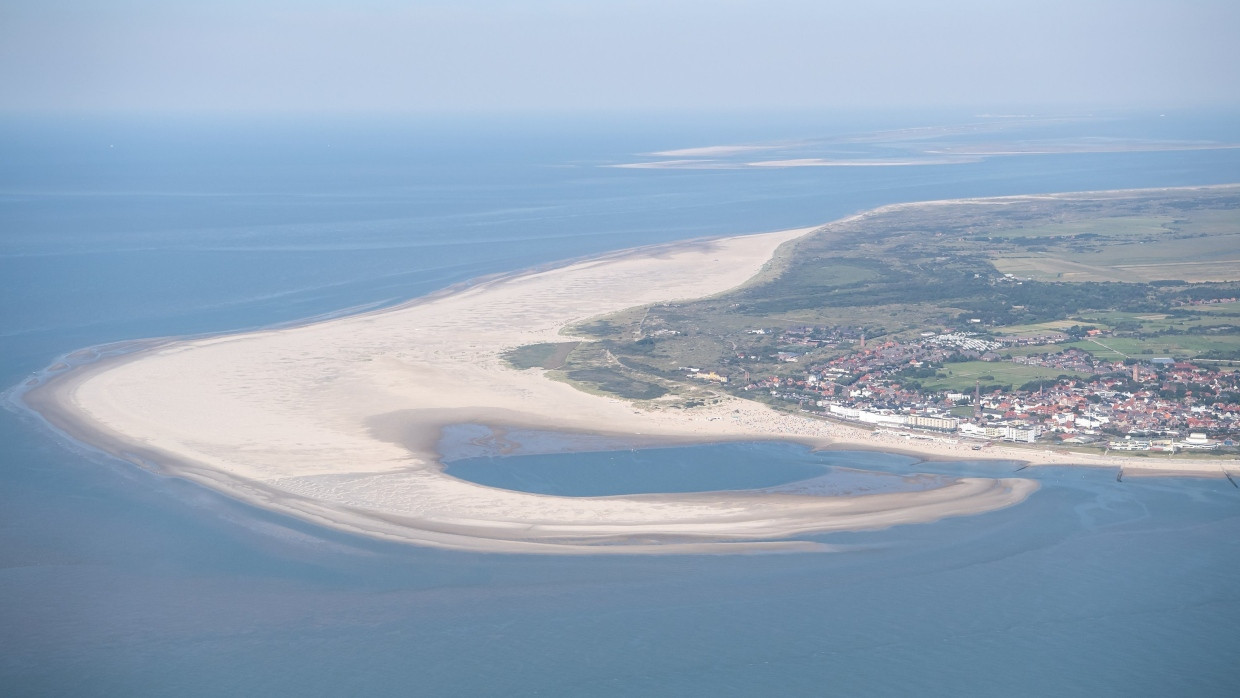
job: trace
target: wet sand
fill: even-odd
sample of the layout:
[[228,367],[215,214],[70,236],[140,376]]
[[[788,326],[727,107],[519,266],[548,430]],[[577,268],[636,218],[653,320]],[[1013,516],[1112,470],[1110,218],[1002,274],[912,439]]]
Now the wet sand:
[[[777,412],[758,403],[727,397],[714,405],[686,410],[634,404],[579,391],[536,370],[514,371],[499,358],[506,350],[529,343],[565,341],[564,328],[588,318],[646,304],[711,295],[737,287],[757,273],[780,245],[808,232],[809,228],[640,249],[556,268],[500,277],[391,308],[299,326],[196,339],[155,341],[137,351],[60,371],[25,392],[25,402],[65,434],[112,455],[194,481],[246,501],[335,528],[393,540],[477,551],[533,553],[710,553],[757,550],[823,550],[822,544],[787,539],[800,534],[880,528],[989,511],[1020,502],[1038,488],[1033,480],[964,478],[924,491],[837,497],[761,492],[722,492],[577,498],[545,496],[484,487],[444,475],[434,447],[444,426],[471,423],[600,434],[654,443],[771,439],[799,441],[819,447],[897,450],[932,458],[1008,458],[1039,463],[1076,463],[1081,456],[995,447],[978,453],[963,444],[913,442],[831,422]],[[1222,473],[1218,465],[1178,462],[1159,466]],[[1141,468],[1140,459],[1106,459],[1101,465]]]

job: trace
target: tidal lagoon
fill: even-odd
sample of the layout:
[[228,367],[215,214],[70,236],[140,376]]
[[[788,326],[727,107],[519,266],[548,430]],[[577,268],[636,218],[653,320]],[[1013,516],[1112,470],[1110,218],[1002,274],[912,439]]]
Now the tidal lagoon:
[[[1238,610],[1231,582],[1240,570],[1238,492],[1226,479],[1150,478],[1117,480],[1109,470],[1052,467],[1021,471],[1040,488],[1018,506],[930,523],[807,537],[835,552],[752,555],[558,557],[435,550],[355,536],[243,504],[204,488],[67,443],[27,412],[4,413],[1,677],[15,695],[421,694],[426,695],[823,695],[1047,695],[1228,695]],[[1240,158],[1230,149],[1083,151],[882,167],[684,169],[616,168],[648,153],[685,147],[861,132],[871,125],[922,125],[907,115],[860,115],[851,121],[785,120],[778,129],[661,118],[573,130],[536,123],[288,124],[14,123],[4,134],[4,383],[13,386],[82,347],[155,336],[209,334],[301,321],[311,316],[387,306],[477,277],[645,244],[813,225],[876,205],[913,200],[1074,190],[1215,184],[1240,180]],[[748,446],[778,471],[806,465],[878,473],[870,478],[1009,478],[1017,466],[1008,461],[932,462],[878,453],[807,454],[800,446]],[[1236,139],[1232,118],[1125,116],[1112,120],[1021,124],[1006,138],[1119,135],[1136,140]],[[693,463],[718,459],[720,446],[642,451],[657,473],[686,467],[683,486],[726,490],[708,479],[695,485]],[[741,482],[744,486],[791,487],[791,483]]]

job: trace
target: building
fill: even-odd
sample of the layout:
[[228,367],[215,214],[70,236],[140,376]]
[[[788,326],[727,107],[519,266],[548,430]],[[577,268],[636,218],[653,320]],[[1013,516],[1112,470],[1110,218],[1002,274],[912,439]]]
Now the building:
[[949,432],[954,432],[958,427],[960,420],[956,418],[952,417],[925,415],[909,415],[907,424],[911,427]]
[[989,438],[1022,443],[1031,443],[1035,442],[1040,433],[1040,429],[1035,426],[1011,425],[988,425],[984,427],[984,435]]
[[1026,443],[1031,443],[1035,442],[1039,434],[1039,429],[1034,426],[1006,426],[1002,438],[1007,441]]
[[1209,439],[1205,433],[1193,432],[1183,441],[1179,445],[1186,449],[1199,450],[1215,450],[1219,448],[1218,442]]

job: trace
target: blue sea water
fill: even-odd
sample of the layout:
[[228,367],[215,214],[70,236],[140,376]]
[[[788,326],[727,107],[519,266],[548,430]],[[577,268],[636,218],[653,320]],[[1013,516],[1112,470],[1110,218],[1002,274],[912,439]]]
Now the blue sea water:
[[769,445],[728,443],[672,448],[653,448],[571,452],[523,456],[518,455],[478,457],[449,462],[445,470],[451,476],[492,487],[557,496],[590,497],[632,494],[764,489],[827,476],[831,469],[808,454],[792,452],[794,445],[788,444],[784,452],[772,453]]
[[[1115,478],[1109,470],[1027,469],[1043,486],[1028,502],[1005,510],[926,525],[818,537],[848,550],[833,554],[572,558],[474,554],[407,547],[349,536],[242,505],[191,484],[92,456],[50,435],[26,415],[0,411],[0,687],[5,695],[165,696],[272,695],[815,695],[1234,695],[1234,663],[1240,647],[1240,492],[1225,480]],[[1236,114],[1121,114],[994,125],[966,114],[562,115],[453,119],[6,118],[0,129],[0,385],[13,386],[60,355],[88,345],[152,336],[226,331],[393,303],[476,277],[642,244],[807,225],[896,201],[1093,189],[1213,184],[1240,181],[1240,150],[1192,150],[995,157],[972,163],[903,167],[671,170],[612,169],[668,149],[739,143],[797,143],[826,138],[863,156],[883,157],[894,141],[865,134],[914,127],[954,127],[956,142],[1087,138],[1240,142]],[[826,454],[820,467],[894,473],[1007,476],[1013,463],[917,463],[895,454]],[[719,446],[638,453],[648,473],[674,472],[685,487],[717,487],[694,469]],[[805,454],[785,444],[752,444],[750,456],[794,477]],[[617,487],[632,472],[603,470],[581,483]]]

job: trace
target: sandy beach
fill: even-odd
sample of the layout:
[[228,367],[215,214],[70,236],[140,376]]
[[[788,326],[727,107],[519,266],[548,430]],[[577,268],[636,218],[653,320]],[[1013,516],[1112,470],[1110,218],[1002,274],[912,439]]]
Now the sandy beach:
[[992,446],[979,453],[964,443],[916,440],[778,412],[754,402],[724,396],[718,404],[691,409],[647,407],[581,392],[536,370],[512,370],[499,357],[508,349],[530,343],[565,341],[564,328],[591,317],[656,302],[704,297],[739,286],[759,271],[780,245],[812,230],[808,228],[640,249],[544,270],[496,278],[392,308],[294,327],[187,340],[172,340],[51,374],[25,393],[23,400],[62,432],[115,456],[197,482],[249,502],[338,529],[425,545],[492,552],[549,553],[708,553],[750,550],[822,550],[826,545],[786,539],[804,533],[880,528],[985,512],[1021,502],[1038,488],[1033,480],[965,478],[925,491],[840,497],[748,492],[721,492],[574,498],[529,494],[480,486],[444,475],[435,448],[441,428],[450,424],[476,423],[685,441],[790,439],[819,447],[912,452],[924,458],[1012,459],[1037,464],[1090,464],[1144,471],[1221,474],[1219,463],[1116,458]]

